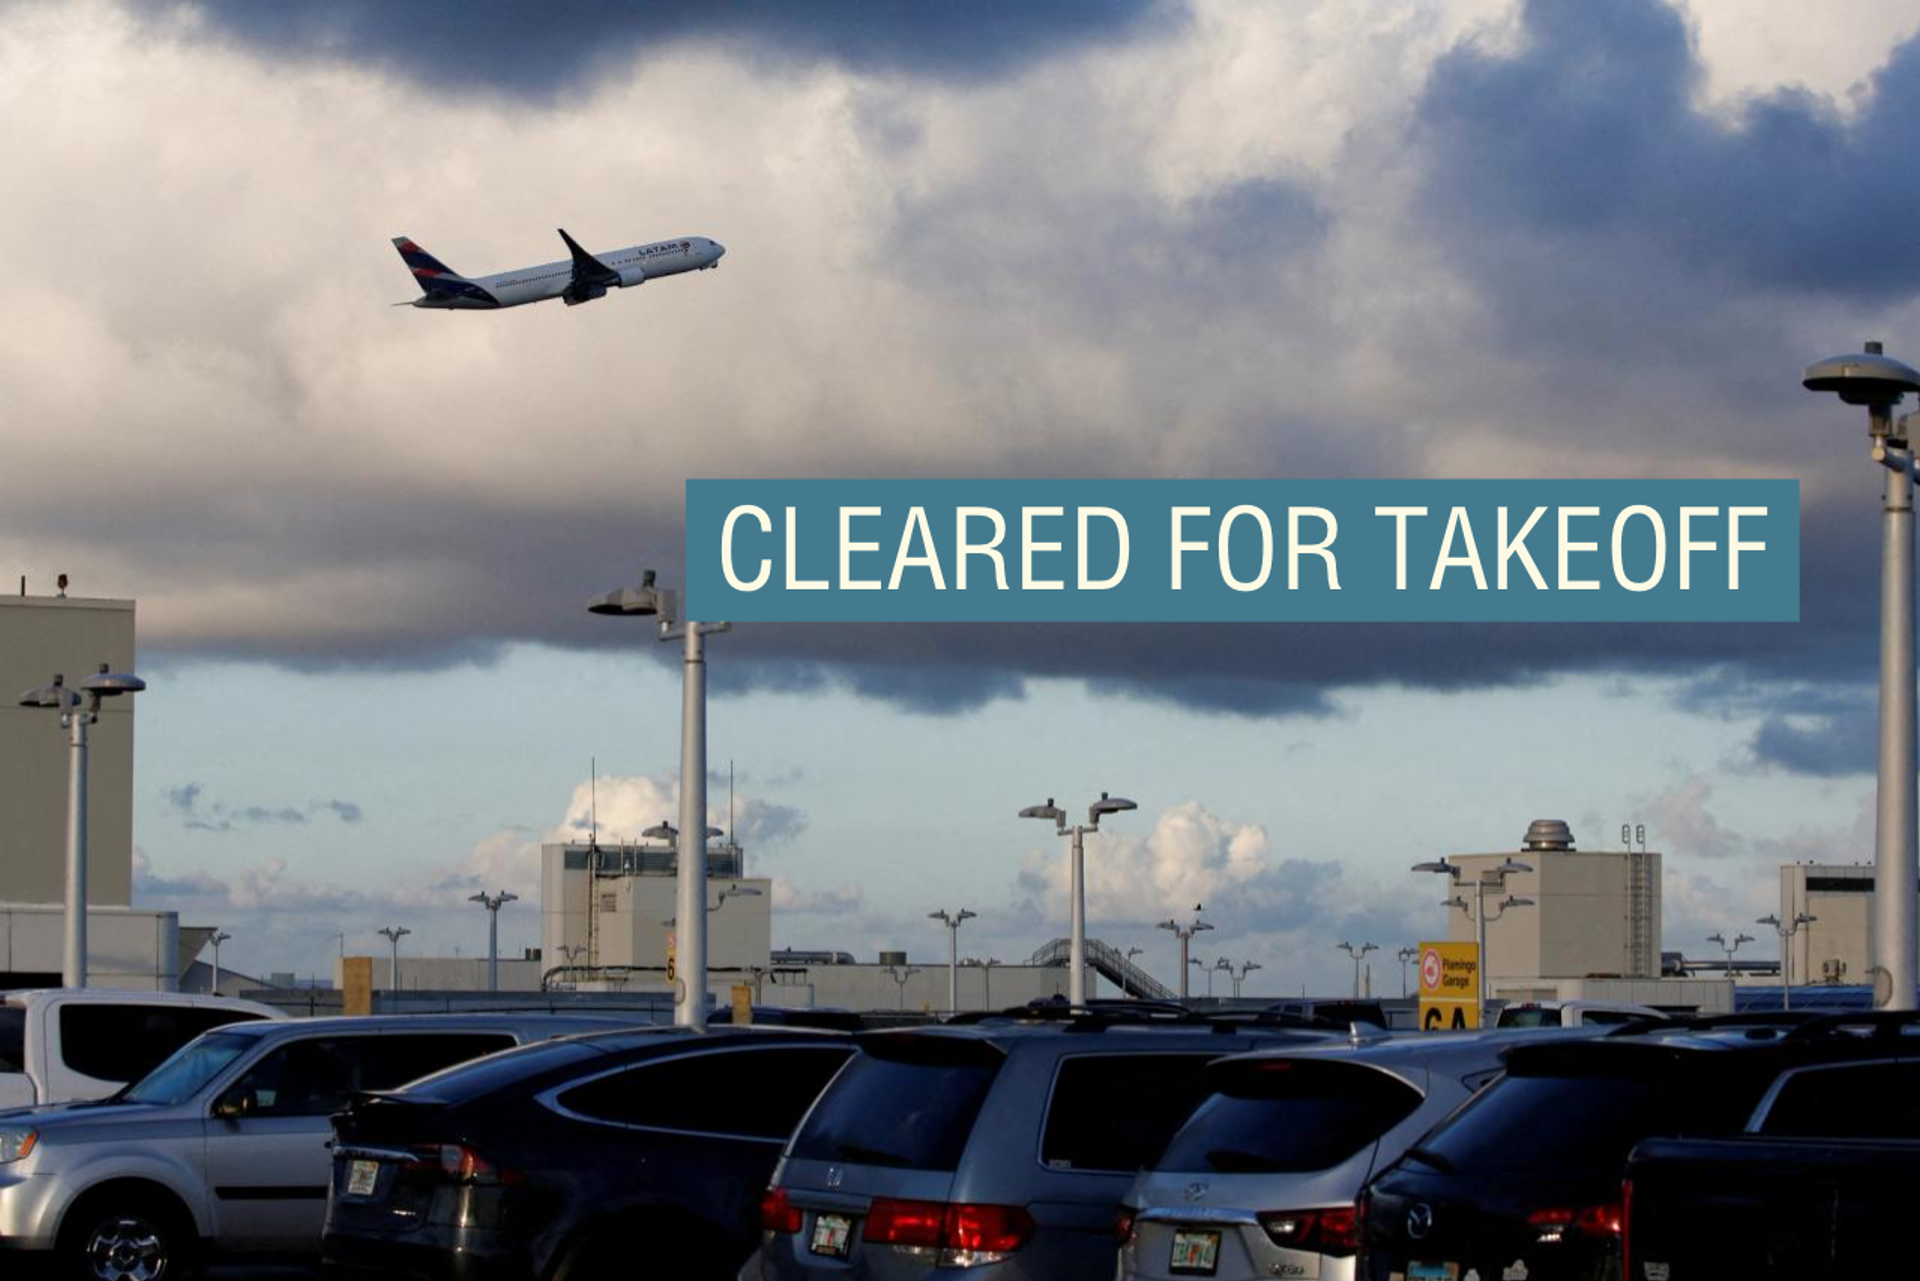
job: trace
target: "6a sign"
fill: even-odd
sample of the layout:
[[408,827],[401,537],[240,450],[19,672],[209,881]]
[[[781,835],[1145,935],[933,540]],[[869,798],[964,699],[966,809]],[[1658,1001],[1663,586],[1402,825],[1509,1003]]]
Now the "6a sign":
[[1465,1030],[1478,1028],[1482,1023],[1479,1001],[1479,949],[1475,942],[1422,942],[1420,946],[1420,1025],[1423,1031]]

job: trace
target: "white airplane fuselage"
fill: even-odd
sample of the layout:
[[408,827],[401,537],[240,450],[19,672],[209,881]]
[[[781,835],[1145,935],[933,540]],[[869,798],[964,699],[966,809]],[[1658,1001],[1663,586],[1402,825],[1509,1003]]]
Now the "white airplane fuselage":
[[570,306],[603,296],[608,287],[627,288],[653,279],[716,267],[726,248],[707,237],[688,237],[644,244],[593,255],[593,259],[612,275],[597,284],[581,285],[577,276],[578,262],[564,260],[482,276],[464,277],[446,273],[421,284],[431,291],[412,301],[414,307],[432,309],[503,309],[562,297]]

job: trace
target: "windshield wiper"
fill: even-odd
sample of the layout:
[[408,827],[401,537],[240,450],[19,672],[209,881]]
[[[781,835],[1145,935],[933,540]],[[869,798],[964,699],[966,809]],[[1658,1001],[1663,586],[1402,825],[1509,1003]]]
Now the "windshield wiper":
[[864,1164],[876,1164],[900,1167],[912,1167],[915,1163],[911,1159],[896,1153],[881,1149],[855,1144],[842,1143],[837,1145],[837,1149],[842,1159]]
[[1443,1173],[1454,1173],[1457,1169],[1448,1158],[1427,1148],[1416,1146],[1407,1149],[1404,1155]]

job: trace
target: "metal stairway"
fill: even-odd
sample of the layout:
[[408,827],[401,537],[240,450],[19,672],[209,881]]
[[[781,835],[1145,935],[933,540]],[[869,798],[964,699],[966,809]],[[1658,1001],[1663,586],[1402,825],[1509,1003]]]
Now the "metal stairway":
[[[1087,961],[1093,969],[1127,996],[1155,1000],[1177,1000],[1177,993],[1165,986],[1115,948],[1097,939],[1089,938],[1085,942]],[[1033,954],[1028,964],[1036,966],[1066,966],[1069,962],[1072,941],[1066,938],[1058,938],[1047,943]]]

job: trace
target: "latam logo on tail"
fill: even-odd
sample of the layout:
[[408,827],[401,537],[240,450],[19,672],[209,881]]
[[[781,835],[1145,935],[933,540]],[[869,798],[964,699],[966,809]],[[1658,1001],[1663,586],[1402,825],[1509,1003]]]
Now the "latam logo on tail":
[[709,238],[695,237],[640,245],[596,255],[588,253],[563,228],[558,231],[572,259],[471,278],[454,271],[406,236],[395,237],[393,243],[423,291],[421,297],[399,305],[436,309],[496,309],[561,298],[570,306],[603,297],[609,289],[631,287],[650,279],[716,267],[726,248]]

